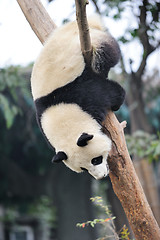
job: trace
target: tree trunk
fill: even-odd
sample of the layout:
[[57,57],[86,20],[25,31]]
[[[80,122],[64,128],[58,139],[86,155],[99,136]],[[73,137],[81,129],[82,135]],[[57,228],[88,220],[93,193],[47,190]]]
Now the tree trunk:
[[122,127],[118,122],[114,114],[111,111],[107,116],[104,124],[108,131],[108,133],[112,139],[113,145],[108,161],[110,169],[110,176],[114,192],[115,192],[121,203],[123,207],[131,227],[137,240],[160,240],[160,230],[157,223],[154,218],[139,181],[134,169],[132,162],[129,156],[127,148],[124,140],[124,136],[123,132]]
[[107,187],[107,198],[111,206],[111,208],[113,215],[117,218],[114,221],[116,227],[116,231],[119,232],[120,232],[123,226],[126,225],[130,233],[129,237],[132,239],[134,239],[134,235],[130,226],[127,218],[123,208],[119,200],[114,192],[110,180],[109,182],[109,187]]
[[143,93],[142,88],[142,84],[141,80],[137,79],[136,75],[133,73],[129,76],[128,81],[129,79],[129,90],[127,96],[127,100],[130,112],[131,129],[131,133],[132,133],[138,130],[142,130],[146,132],[152,132],[152,129],[148,122],[147,117],[145,113],[145,109],[144,104],[142,93]]
[[137,174],[139,178],[145,193],[148,201],[150,205],[154,215],[160,227],[160,204],[158,192],[158,185],[156,181],[154,172],[152,164],[148,163],[148,160],[146,159],[142,159],[140,160],[134,160],[134,164],[136,171]]
[[[129,93],[127,96],[127,98],[130,110],[131,132],[132,133],[133,133],[138,130],[142,130],[146,132],[151,133],[152,129],[148,122],[144,107],[143,94],[142,80],[138,78],[137,77],[135,73],[132,73],[130,77],[130,88]],[[156,183],[155,176],[155,175],[152,164],[149,163],[147,159],[143,159],[135,158],[133,162],[134,165],[137,173],[142,185],[147,198],[156,219],[159,225],[160,225],[160,203],[158,193],[158,187]]]

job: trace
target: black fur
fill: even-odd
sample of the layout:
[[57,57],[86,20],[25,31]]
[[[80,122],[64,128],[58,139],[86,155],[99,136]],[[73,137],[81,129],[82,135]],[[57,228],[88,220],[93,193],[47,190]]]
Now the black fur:
[[42,114],[48,107],[62,103],[74,103],[80,106],[82,110],[88,113],[101,124],[105,118],[106,114],[107,114],[107,110],[111,109],[111,110],[115,111],[119,109],[123,102],[125,97],[125,91],[117,82],[106,79],[103,75],[97,74],[90,68],[85,68],[81,76],[76,78],[74,81],[62,87],[55,90],[46,96],[40,98],[35,101],[39,123],[40,123],[40,119]]
[[119,60],[121,55],[119,46],[115,40],[115,39],[110,36],[110,38],[109,42],[105,41],[101,42],[98,47],[94,50],[93,49],[92,64],[92,69],[96,72],[102,75],[103,74],[105,78],[108,74],[109,70],[117,64]]
[[64,161],[62,160],[67,160],[68,157],[67,156],[65,152],[61,151],[60,151],[55,155],[54,156],[52,160],[53,163],[58,163]]
[[83,147],[87,145],[88,144],[88,140],[89,142],[94,136],[87,133],[82,133],[82,134],[77,141],[77,145],[81,147]]

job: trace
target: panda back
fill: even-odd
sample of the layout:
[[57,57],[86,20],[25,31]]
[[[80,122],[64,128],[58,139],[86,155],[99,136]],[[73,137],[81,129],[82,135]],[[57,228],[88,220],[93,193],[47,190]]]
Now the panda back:
[[54,31],[53,33],[46,43],[39,57],[35,63],[33,68],[31,80],[31,84],[32,92],[34,100],[43,96],[47,95],[51,92],[58,88],[63,86],[70,82],[75,81],[76,77],[80,76],[84,69],[85,65],[83,56],[81,52],[77,27],[76,22],[71,22]]
[[[34,65],[31,78],[31,85],[32,93],[34,100],[46,96],[55,90],[68,84],[74,81],[77,77],[81,76],[85,68],[85,64],[80,44],[78,27],[76,21],[65,24],[61,27],[56,29],[51,35],[47,41],[39,57]],[[89,18],[89,23],[91,40],[93,48],[93,54],[91,66],[93,71],[99,74],[103,74],[107,78],[109,69],[117,63],[119,59],[120,53],[118,45],[114,39],[108,33],[104,31],[99,17],[93,17]]]

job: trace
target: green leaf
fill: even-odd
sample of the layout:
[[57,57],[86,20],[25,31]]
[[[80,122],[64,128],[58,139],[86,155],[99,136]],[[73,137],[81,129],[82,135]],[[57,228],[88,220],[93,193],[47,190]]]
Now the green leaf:
[[95,224],[94,223],[94,222],[91,222],[90,224],[93,228]]
[[118,39],[118,40],[125,44],[126,43],[128,43],[130,41],[123,36]]
[[130,33],[133,38],[138,37],[138,29],[133,29],[135,30],[131,30]]
[[4,117],[6,121],[6,127],[9,129],[12,125],[15,117],[18,113],[18,108],[14,105],[10,106],[8,99],[4,96],[5,95],[0,94],[0,108],[2,109],[4,116]]

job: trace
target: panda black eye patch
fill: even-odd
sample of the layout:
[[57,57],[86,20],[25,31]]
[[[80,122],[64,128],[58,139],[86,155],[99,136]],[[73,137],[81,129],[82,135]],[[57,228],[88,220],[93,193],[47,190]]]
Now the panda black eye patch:
[[93,164],[94,165],[98,165],[102,163],[102,161],[103,157],[101,156],[94,158],[91,160],[92,165]]

